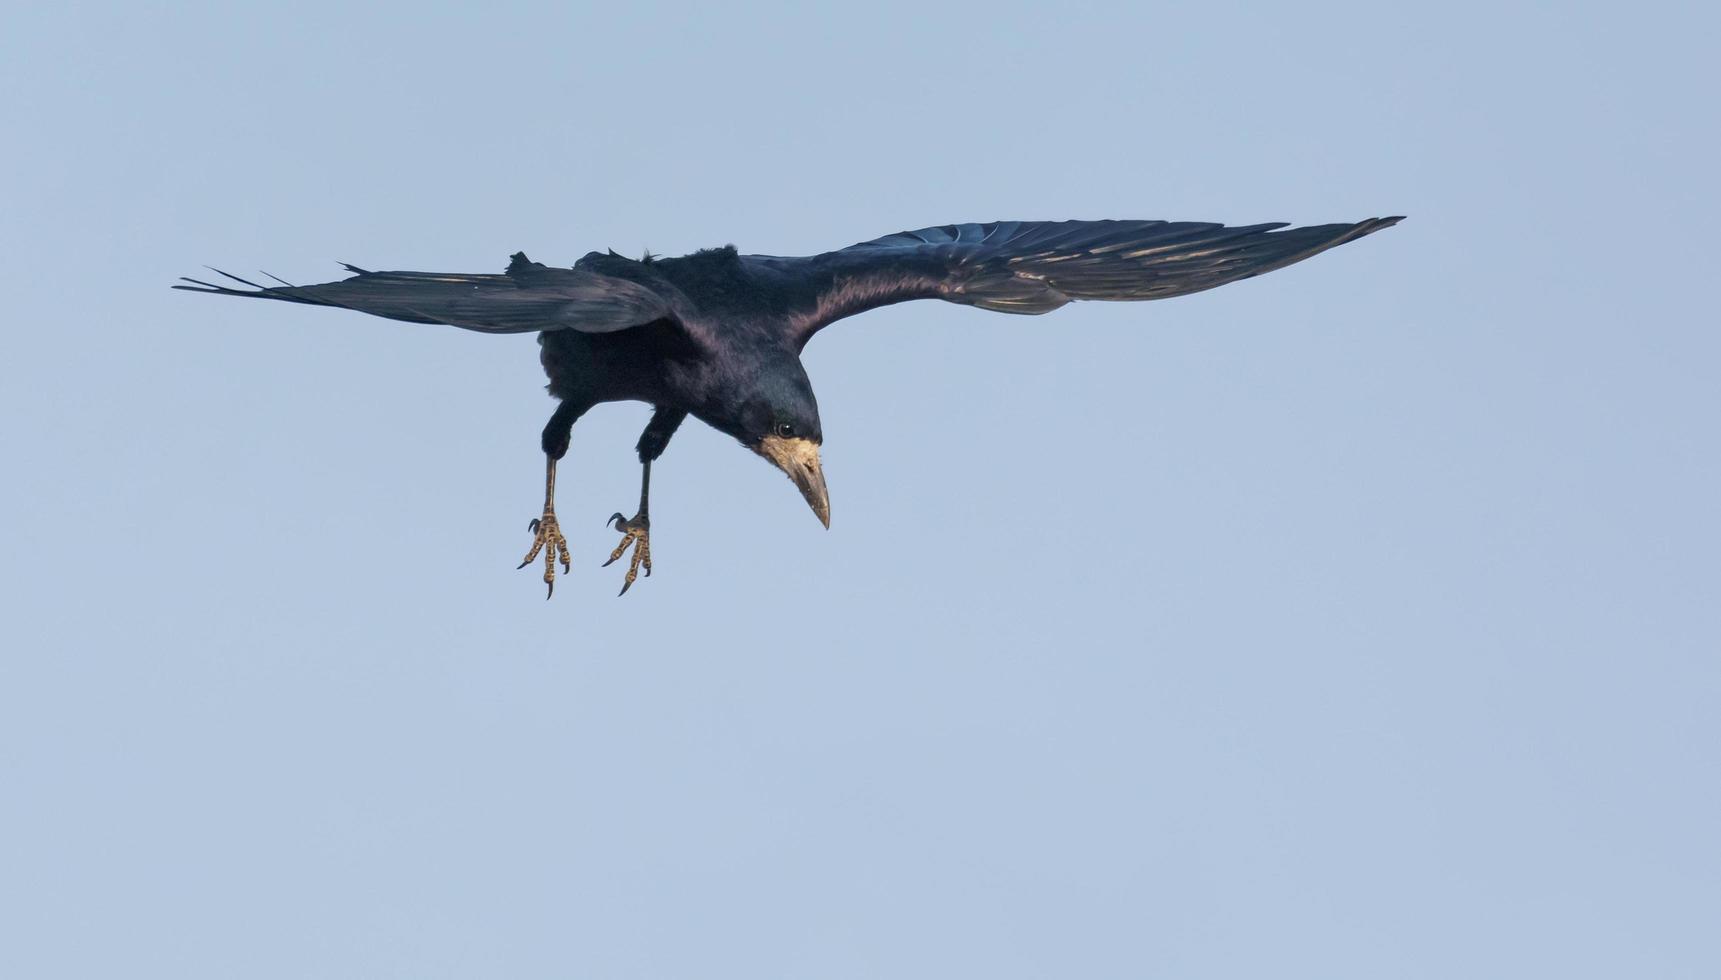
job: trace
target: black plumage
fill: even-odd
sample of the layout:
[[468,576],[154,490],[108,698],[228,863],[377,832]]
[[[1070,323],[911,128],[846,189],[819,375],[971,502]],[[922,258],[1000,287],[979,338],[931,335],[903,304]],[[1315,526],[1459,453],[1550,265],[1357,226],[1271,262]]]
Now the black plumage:
[[544,515],[531,523],[535,541],[522,567],[542,552],[552,590],[555,559],[568,568],[567,550],[553,508],[555,470],[575,421],[595,404],[636,399],[656,407],[637,449],[644,468],[639,514],[611,519],[626,536],[610,560],[637,544],[622,591],[628,590],[642,565],[650,575],[648,496],[650,465],[688,414],[730,435],[785,470],[828,527],[828,500],[818,454],[823,437],[815,397],[798,355],[813,335],[834,321],[880,306],[916,299],[939,299],[1007,313],[1041,314],[1076,300],[1148,300],[1187,294],[1268,272],[1399,222],[1390,216],[1356,223],[1293,227],[1278,223],[1233,228],[1211,223],[1148,221],[1003,222],[948,225],[903,232],[808,258],[740,254],[730,246],[676,258],[633,260],[610,253],[591,252],[570,268],[551,268],[516,254],[503,274],[372,272],[348,265],[352,278],[318,285],[258,284],[220,273],[246,289],[193,280],[174,288],[344,308],[410,322],[445,324],[489,333],[540,332],[541,360],[559,405],[541,436],[548,472]]

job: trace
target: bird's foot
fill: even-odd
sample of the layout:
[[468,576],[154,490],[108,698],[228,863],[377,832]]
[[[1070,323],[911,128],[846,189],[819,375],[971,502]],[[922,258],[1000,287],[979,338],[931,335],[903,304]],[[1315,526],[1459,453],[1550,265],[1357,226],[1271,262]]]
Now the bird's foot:
[[636,545],[619,595],[625,594],[637,578],[642,564],[647,578],[651,575],[652,567],[649,540],[649,517],[643,511],[630,520],[624,520],[622,514],[616,513],[606,523],[624,534],[624,538],[611,554],[603,567],[607,567],[620,559],[631,545]]
[[558,558],[564,572],[572,571],[567,541],[560,530],[553,508],[546,508],[542,517],[533,519],[527,528],[534,533],[534,539],[530,549],[518,567],[523,568],[534,560],[542,550],[544,557],[544,580],[547,586],[546,600],[553,595],[556,562]]

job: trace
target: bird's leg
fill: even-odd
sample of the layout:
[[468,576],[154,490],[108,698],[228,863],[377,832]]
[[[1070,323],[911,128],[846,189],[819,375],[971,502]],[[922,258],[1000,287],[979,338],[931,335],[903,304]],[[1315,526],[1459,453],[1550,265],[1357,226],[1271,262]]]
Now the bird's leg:
[[649,496],[651,462],[662,453],[673,433],[685,418],[687,413],[659,406],[636,446],[643,468],[641,490],[638,512],[632,519],[625,519],[618,511],[606,522],[625,535],[605,563],[604,568],[621,559],[631,545],[634,549],[619,595],[626,593],[635,581],[642,566],[648,578],[651,574]]
[[648,578],[651,574],[652,567],[650,554],[649,533],[650,526],[648,501],[651,463],[648,459],[643,464],[642,488],[638,512],[633,518],[625,520],[620,512],[615,513],[606,523],[625,535],[604,564],[604,568],[620,559],[630,546],[634,545],[634,552],[619,595],[626,593],[636,579],[642,565]]
[[563,401],[544,429],[542,441],[547,460],[545,501],[542,515],[529,522],[528,529],[535,535],[530,549],[518,567],[523,568],[542,552],[544,557],[544,580],[547,587],[546,600],[553,595],[556,561],[560,561],[563,571],[571,571],[569,548],[555,515],[554,500],[557,463],[566,452],[572,424],[585,409],[577,404]]
[[571,571],[571,561],[567,542],[559,527],[554,508],[554,493],[557,458],[547,457],[546,495],[542,516],[529,521],[528,529],[535,535],[530,549],[518,567],[523,568],[534,560],[542,550],[544,557],[544,580],[547,586],[546,600],[553,594],[556,561],[559,557],[564,572]]

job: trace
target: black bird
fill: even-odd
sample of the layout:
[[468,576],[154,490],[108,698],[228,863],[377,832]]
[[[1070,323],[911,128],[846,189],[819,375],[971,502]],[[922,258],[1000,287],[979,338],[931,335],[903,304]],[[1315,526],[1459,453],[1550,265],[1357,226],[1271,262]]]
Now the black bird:
[[608,522],[624,535],[605,567],[636,545],[621,593],[650,568],[648,497],[651,465],[689,414],[728,434],[787,473],[825,527],[829,527],[829,501],[820,459],[822,431],[815,398],[799,355],[813,334],[839,319],[877,307],[915,299],[939,299],[1007,313],[1042,314],[1076,300],[1150,300],[1192,293],[1275,270],[1399,222],[1399,216],[1348,223],[1289,228],[1284,222],[1235,227],[1209,223],[1124,220],[955,224],[902,232],[811,257],[740,255],[732,245],[674,258],[627,259],[612,253],[589,253],[571,268],[551,268],[516,253],[503,275],[373,272],[343,264],[354,276],[318,286],[261,285],[215,270],[245,290],[189,279],[173,288],[344,308],[409,322],[444,324],[491,333],[539,332],[540,359],[559,404],[541,434],[548,467],[543,514],[528,525],[535,536],[521,568],[543,553],[548,594],[553,594],[556,559],[569,570],[568,546],[553,509],[556,469],[576,420],[599,402],[649,402],[655,411],[636,447],[643,469],[639,512],[627,520],[618,512]]

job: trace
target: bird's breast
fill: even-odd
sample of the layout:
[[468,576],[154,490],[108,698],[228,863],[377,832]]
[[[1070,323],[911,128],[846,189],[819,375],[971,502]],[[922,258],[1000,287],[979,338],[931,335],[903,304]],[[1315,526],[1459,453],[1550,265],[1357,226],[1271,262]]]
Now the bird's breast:
[[540,361],[548,378],[551,393],[561,399],[593,402],[639,400],[662,404],[671,402],[668,377],[673,374],[678,358],[648,337],[649,327],[638,327],[610,333],[590,334],[569,330],[540,333]]

